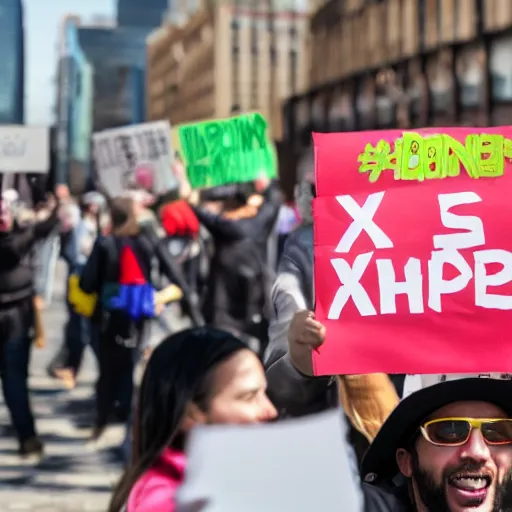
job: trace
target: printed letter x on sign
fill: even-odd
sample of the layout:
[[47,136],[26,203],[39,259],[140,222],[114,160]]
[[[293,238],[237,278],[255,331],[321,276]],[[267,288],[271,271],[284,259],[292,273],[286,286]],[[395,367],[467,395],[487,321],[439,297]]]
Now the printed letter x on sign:
[[390,239],[374,221],[373,218],[384,196],[384,192],[377,192],[379,193],[370,194],[362,207],[349,195],[337,196],[336,199],[339,203],[353,219],[353,221],[341,239],[334,252],[341,253],[348,253],[356,240],[362,231],[366,232],[372,240],[377,249],[393,248],[393,244]]

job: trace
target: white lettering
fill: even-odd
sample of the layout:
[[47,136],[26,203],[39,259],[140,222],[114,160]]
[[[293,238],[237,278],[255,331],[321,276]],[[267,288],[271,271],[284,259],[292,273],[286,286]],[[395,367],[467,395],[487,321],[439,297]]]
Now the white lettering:
[[471,204],[483,201],[475,192],[460,192],[462,193],[439,194],[438,198],[440,207],[441,220],[444,226],[448,228],[468,231],[464,233],[437,235],[433,236],[433,245],[437,249],[457,250],[480,246],[485,244],[485,236],[483,224],[481,219],[475,216],[466,216],[454,214],[449,211],[452,207],[465,204]]
[[366,291],[359,281],[362,277],[372,258],[373,252],[368,253],[357,255],[352,268],[343,258],[332,259],[331,263],[336,272],[341,285],[338,290],[334,298],[328,313],[328,319],[333,320],[339,319],[342,311],[351,297],[361,316],[375,316],[377,313]]
[[404,268],[405,278],[405,282],[397,282],[395,272],[392,261],[388,259],[381,259],[376,261],[379,280],[381,314],[396,314],[396,296],[400,294],[407,295],[410,313],[417,314],[424,312],[423,295],[423,285],[420,259],[415,258],[410,258]]
[[[500,249],[488,249],[474,252],[474,269],[459,250],[484,246],[486,241],[483,223],[480,217],[454,214],[450,211],[453,207],[482,202],[481,198],[473,191],[438,195],[441,220],[444,227],[459,231],[451,234],[434,235],[433,240],[434,249],[428,262],[428,283],[423,283],[422,264],[418,258],[409,258],[404,268],[404,281],[397,282],[393,259],[376,259],[380,302],[380,314],[397,314],[396,295],[407,295],[409,314],[424,314],[424,287],[428,285],[428,308],[439,313],[443,311],[442,302],[443,296],[456,294],[465,290],[470,282],[474,278],[474,303],[476,307],[500,310],[512,310],[512,288],[508,294],[490,293],[489,288],[502,286],[512,283],[512,252]],[[375,316],[377,312],[361,280],[373,257],[374,252],[357,255],[351,267],[344,258],[334,258],[331,262],[341,284],[337,291],[328,313],[328,319],[337,320],[351,298],[361,316]],[[354,243],[363,231],[369,236],[377,249],[393,248],[393,243],[373,219],[384,196],[384,191],[369,195],[363,206],[359,206],[351,196],[346,195],[335,198],[353,219],[351,224],[337,245],[335,251],[341,253],[350,251]],[[490,272],[489,265],[498,265],[500,270]],[[455,299],[447,300],[448,304],[455,304]]]
[[[441,299],[441,295],[452,294],[461,291],[465,288],[473,276],[471,268],[462,255],[456,251],[442,250],[444,251],[434,251],[428,264],[429,282],[429,297],[428,304],[431,309],[438,312],[442,312]],[[458,276],[450,280],[445,280],[443,276],[444,264],[449,264],[455,267],[459,272]]]
[[338,253],[348,253],[361,232],[365,231],[371,239],[377,249],[393,248],[393,244],[389,237],[374,223],[373,218],[384,196],[384,192],[380,192],[369,195],[362,208],[350,195],[337,196],[336,199],[339,203],[354,220],[340,240],[335,250]]
[[[512,253],[504,250],[495,249],[491,250],[478,251],[474,253],[475,265],[475,304],[484,308],[491,309],[508,310],[512,309],[512,296],[493,294],[487,292],[487,288],[493,286],[501,286],[512,281]],[[497,273],[490,275],[487,272],[487,264],[496,263],[501,264],[503,268]]]

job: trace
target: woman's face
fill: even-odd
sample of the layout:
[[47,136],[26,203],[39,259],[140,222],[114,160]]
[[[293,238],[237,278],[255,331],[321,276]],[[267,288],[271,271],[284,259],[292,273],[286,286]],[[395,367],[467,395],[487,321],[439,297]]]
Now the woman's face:
[[274,419],[277,415],[276,410],[266,395],[267,382],[261,362],[254,353],[247,349],[238,352],[222,363],[215,370],[211,380],[210,398],[203,417],[201,423],[216,424],[246,424],[264,422]]

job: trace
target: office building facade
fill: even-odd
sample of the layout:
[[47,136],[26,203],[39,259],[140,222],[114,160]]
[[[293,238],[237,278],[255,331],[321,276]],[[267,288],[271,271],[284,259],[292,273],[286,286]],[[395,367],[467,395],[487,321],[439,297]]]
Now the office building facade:
[[[306,6],[291,2],[280,2],[279,8],[270,6],[268,2],[240,2],[205,3],[195,10],[183,25],[168,24],[155,31],[148,40],[147,103],[149,119],[168,119],[174,124],[203,119],[227,117],[234,113],[259,110],[269,121],[273,136],[279,140],[281,129],[280,106],[284,98],[304,90],[307,84],[306,63],[308,28],[308,13]],[[190,3],[182,2],[186,9],[190,9]]]
[[0,0],[0,47],[2,51],[2,64],[0,68],[0,124],[24,124],[24,62],[25,58],[24,43],[24,25],[23,6],[21,0]]
[[92,131],[93,81],[93,69],[81,47],[78,38],[78,32],[80,25],[80,19],[74,16],[66,16],[62,23],[59,50],[56,135],[57,139],[57,163],[56,178],[58,183],[67,183],[73,193],[82,193],[90,176],[90,142]]
[[160,25],[168,8],[168,0],[117,0],[117,23],[119,27],[140,27],[153,28]]
[[286,140],[298,148],[310,144],[312,130],[337,131],[458,125],[477,126],[511,124],[512,118],[512,2],[505,0],[488,0],[481,2],[462,0],[384,0],[378,3],[362,0],[328,0],[311,19],[311,56],[309,74],[311,78],[308,89],[304,94],[291,97],[284,106]]
[[141,122],[145,119],[144,91],[145,63],[145,44],[149,29],[132,27],[100,28],[92,27],[79,27],[78,34],[80,45],[94,69],[93,132]]
[[203,3],[202,0],[168,0],[168,6],[165,17],[164,22],[168,22],[177,25],[184,25],[192,15],[200,9]]

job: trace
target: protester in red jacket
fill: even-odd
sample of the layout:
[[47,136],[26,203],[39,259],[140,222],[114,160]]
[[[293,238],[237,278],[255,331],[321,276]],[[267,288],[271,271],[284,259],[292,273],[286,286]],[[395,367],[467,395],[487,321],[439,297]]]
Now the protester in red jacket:
[[160,213],[162,225],[168,236],[175,236],[195,238],[198,236],[200,228],[199,222],[195,214],[186,200],[178,200],[163,206]]

